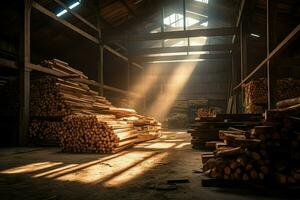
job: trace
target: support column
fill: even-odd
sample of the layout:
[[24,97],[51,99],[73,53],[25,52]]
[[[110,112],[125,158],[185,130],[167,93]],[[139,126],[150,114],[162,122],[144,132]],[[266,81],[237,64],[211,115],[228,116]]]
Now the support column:
[[26,69],[26,64],[30,62],[30,17],[31,13],[32,1],[30,0],[23,0],[20,6],[21,27],[20,32],[19,56],[18,63],[20,70],[20,74],[19,79],[20,83],[19,92],[20,96],[19,101],[20,99],[19,118],[19,131],[18,143],[20,146],[24,146],[27,144],[28,130],[29,121],[30,91],[30,70]]
[[[267,57],[273,49],[274,49],[277,44],[276,29],[276,17],[277,13],[276,9],[276,5],[274,1],[267,0]],[[275,108],[276,100],[276,95],[277,69],[276,65],[273,65],[273,61],[268,61],[267,64],[267,76],[268,96],[268,109],[270,109]]]
[[[162,7],[161,16],[161,31],[163,34],[164,30],[164,6]],[[165,47],[165,43],[163,39],[161,42],[162,42],[162,47]]]
[[[247,25],[245,22],[244,18],[243,18],[240,25],[240,42],[241,56],[240,60],[241,72],[241,82],[247,74]],[[244,108],[244,92],[245,92],[243,88],[242,87],[241,100],[241,111],[242,113],[245,111]]]
[[103,78],[104,70],[104,57],[103,55],[104,51],[102,37],[101,23],[100,10],[100,5],[99,1],[95,1],[96,12],[97,24],[98,33],[99,47],[98,67],[98,82],[102,85],[99,87],[98,94],[102,96],[104,95],[103,87],[104,83],[104,76]]

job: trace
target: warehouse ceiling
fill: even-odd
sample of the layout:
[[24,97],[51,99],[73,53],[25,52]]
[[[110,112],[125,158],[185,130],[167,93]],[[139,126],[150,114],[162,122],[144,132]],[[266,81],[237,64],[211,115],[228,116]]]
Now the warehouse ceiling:
[[[183,17],[183,0],[103,0],[99,1],[75,0],[35,0],[43,7],[56,14],[59,13],[65,9],[58,3],[61,2],[68,6],[74,5],[77,1],[80,3],[71,10],[77,13],[95,26],[97,25],[96,11],[100,9],[100,25],[102,29],[102,35],[104,39],[112,48],[127,56],[129,50],[135,52],[145,48],[172,47],[193,46],[208,44],[226,44],[231,42],[232,36],[216,36],[207,38],[199,37],[173,39],[150,41],[132,41],[134,42],[122,41],[115,42],[105,40],[106,37],[142,33],[155,33],[163,31],[168,32],[182,30],[184,22]],[[238,0],[223,1],[221,0],[186,0],[186,28],[187,30],[235,27],[238,16],[238,11],[242,1]],[[51,51],[51,46],[46,44],[55,42],[59,43],[57,47],[61,49],[60,44],[71,45],[86,46],[86,39],[81,39],[69,30],[33,9],[32,16],[34,23],[32,23],[32,40],[41,42],[50,47],[48,50]],[[253,33],[250,38],[258,43],[264,43],[255,36],[265,38],[266,10],[266,0],[254,0],[247,9],[251,17],[249,23]],[[7,1],[7,7],[1,6],[1,19],[8,19],[6,20],[0,20],[1,26],[6,31],[1,31],[1,37],[14,41],[18,36],[17,26],[11,26],[11,24],[17,24],[17,14],[16,10],[17,4],[15,1]],[[292,23],[299,21],[299,1],[295,0],[277,0],[278,19],[285,22],[287,26]],[[90,27],[83,23],[71,14],[67,12],[59,17],[67,21],[97,38],[97,32]],[[184,55],[188,52],[184,51],[174,55]],[[71,38],[77,38],[76,43],[72,42]],[[165,54],[162,56],[169,56],[173,54]],[[66,39],[66,34],[70,39]],[[43,37],[48,39],[43,41]],[[201,52],[195,52],[196,55]],[[205,51],[201,53],[209,53]]]

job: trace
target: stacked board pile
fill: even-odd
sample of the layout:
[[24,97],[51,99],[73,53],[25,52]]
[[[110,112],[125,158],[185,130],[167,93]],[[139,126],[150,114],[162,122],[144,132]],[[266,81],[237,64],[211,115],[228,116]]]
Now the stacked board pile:
[[160,134],[161,127],[161,123],[158,122],[158,121],[151,117],[142,116],[138,115],[140,116],[126,117],[122,118],[122,120],[127,121],[128,121],[128,123],[133,125],[134,129],[138,132],[137,138],[138,136],[138,142],[143,142],[154,139],[158,138]]
[[[244,86],[245,92],[245,112],[255,114],[259,113],[263,113],[267,107],[268,99],[267,79],[266,81],[265,77],[264,79],[255,80],[251,81],[247,84]],[[300,80],[295,80],[290,78],[288,79],[283,79],[277,80],[276,87],[276,101],[279,101],[297,97],[300,96]]]
[[213,142],[219,140],[219,130],[226,129],[231,128],[229,127],[236,128],[247,129],[260,124],[262,119],[262,115],[258,114],[217,114],[216,117],[212,117],[202,118],[194,122],[191,127],[188,131],[188,133],[191,133],[192,138],[191,142],[194,149],[201,149],[209,147],[211,145],[207,142]]
[[[281,108],[267,111],[265,120],[262,126],[257,126],[252,129],[247,131],[239,130],[220,131],[219,138],[223,140],[224,145],[221,147],[216,146],[216,151],[210,155],[202,155],[203,169],[206,175],[216,179],[253,182],[258,182],[270,184],[274,183],[287,184],[291,184],[300,183],[300,104],[295,99],[277,103],[282,106]],[[283,107],[284,103],[288,107]]]
[[198,119],[210,117],[215,117],[217,113],[214,109],[210,108],[199,108],[197,111],[197,117]]
[[290,78],[288,79],[282,79],[277,81],[277,88],[276,86],[277,92],[276,90],[277,101],[280,101],[288,99],[295,98],[300,96],[300,80],[295,80]]
[[267,107],[268,98],[267,96],[268,92],[267,85],[267,80],[265,79],[258,79],[260,80],[255,80],[251,81],[247,84],[244,86],[245,92],[245,101],[244,99],[245,105],[245,112],[248,113],[254,114],[263,113],[264,111]]
[[63,78],[49,77],[45,77],[38,79],[32,81],[31,88],[31,95],[30,108],[31,120],[29,132],[31,138],[34,143],[40,145],[60,145],[63,151],[72,152],[86,152],[107,153],[116,152],[125,148],[132,146],[139,141],[138,136],[139,132],[135,129],[134,124],[121,118],[134,116],[140,119],[145,116],[138,115],[134,109],[117,108],[111,105],[109,101],[103,97],[98,95],[95,91],[91,90],[88,85],[81,83],[79,79],[88,79],[83,73],[73,69],[61,61],[54,60],[52,61],[45,61],[46,65],[52,69],[62,72],[66,76]]

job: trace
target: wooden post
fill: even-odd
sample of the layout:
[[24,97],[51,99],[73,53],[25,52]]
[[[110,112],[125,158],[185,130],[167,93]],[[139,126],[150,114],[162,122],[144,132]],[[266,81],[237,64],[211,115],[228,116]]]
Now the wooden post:
[[[240,56],[241,56],[240,60],[241,72],[241,81],[242,81],[247,73],[247,26],[245,22],[245,17],[244,15],[240,25],[240,46],[241,52]],[[242,87],[241,100],[241,112],[244,112],[244,90]]]
[[20,84],[19,90],[20,98],[19,123],[19,131],[18,144],[21,146],[26,146],[27,142],[29,120],[30,92],[30,70],[26,68],[26,64],[30,63],[30,17],[31,13],[32,1],[30,0],[24,0],[21,4],[20,10],[21,18],[20,43],[19,54],[19,58],[18,63],[20,71],[20,80],[19,78]]
[[[129,57],[127,64],[127,90],[129,93],[130,89],[130,77],[131,79],[130,72],[131,64],[131,60]],[[129,104],[130,101],[130,95],[127,96],[128,102]]]
[[[163,34],[164,30],[164,7],[162,7],[161,16],[161,31]],[[162,42],[162,47],[165,47],[165,44],[164,39],[160,42]]]
[[[267,56],[269,56],[270,52],[273,50],[276,45],[277,41],[276,34],[276,14],[277,16],[276,9],[276,5],[274,1],[267,0]],[[277,69],[276,65],[275,65],[271,67],[271,66],[273,62],[271,60],[267,60],[267,76],[268,96],[268,109],[274,108],[276,103],[276,87],[277,73]]]
[[96,8],[97,26],[98,31],[99,49],[98,67],[98,81],[101,85],[99,88],[99,92],[98,90],[99,95],[103,96],[104,94],[103,88],[104,82],[103,74],[104,72],[104,59],[103,55],[104,51],[102,38],[101,23],[100,9],[100,5],[99,1],[95,1]]
[[[184,24],[183,28],[185,32],[187,30],[186,19],[186,0],[183,0],[183,26]],[[191,54],[189,53],[190,39],[189,37],[187,38],[188,42],[188,46],[187,44],[188,48],[187,55]]]

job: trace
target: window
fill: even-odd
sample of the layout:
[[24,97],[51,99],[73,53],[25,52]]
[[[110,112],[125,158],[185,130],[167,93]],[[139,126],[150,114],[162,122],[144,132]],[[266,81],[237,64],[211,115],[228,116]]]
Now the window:
[[[169,16],[164,18],[164,24],[170,26],[174,28],[180,28],[184,26],[183,19],[184,18],[182,14],[176,13],[174,13],[170,15]],[[199,21],[199,20],[189,17],[186,17],[186,27],[189,27],[194,25],[200,22]]]
[[[80,6],[80,1],[81,0],[77,1],[69,6],[69,7],[67,8],[72,9],[78,6],[79,4]],[[63,10],[56,14],[57,17],[59,17],[63,15],[68,12],[65,8],[64,10]]]
[[194,0],[197,2],[208,4],[208,1],[210,0]]

